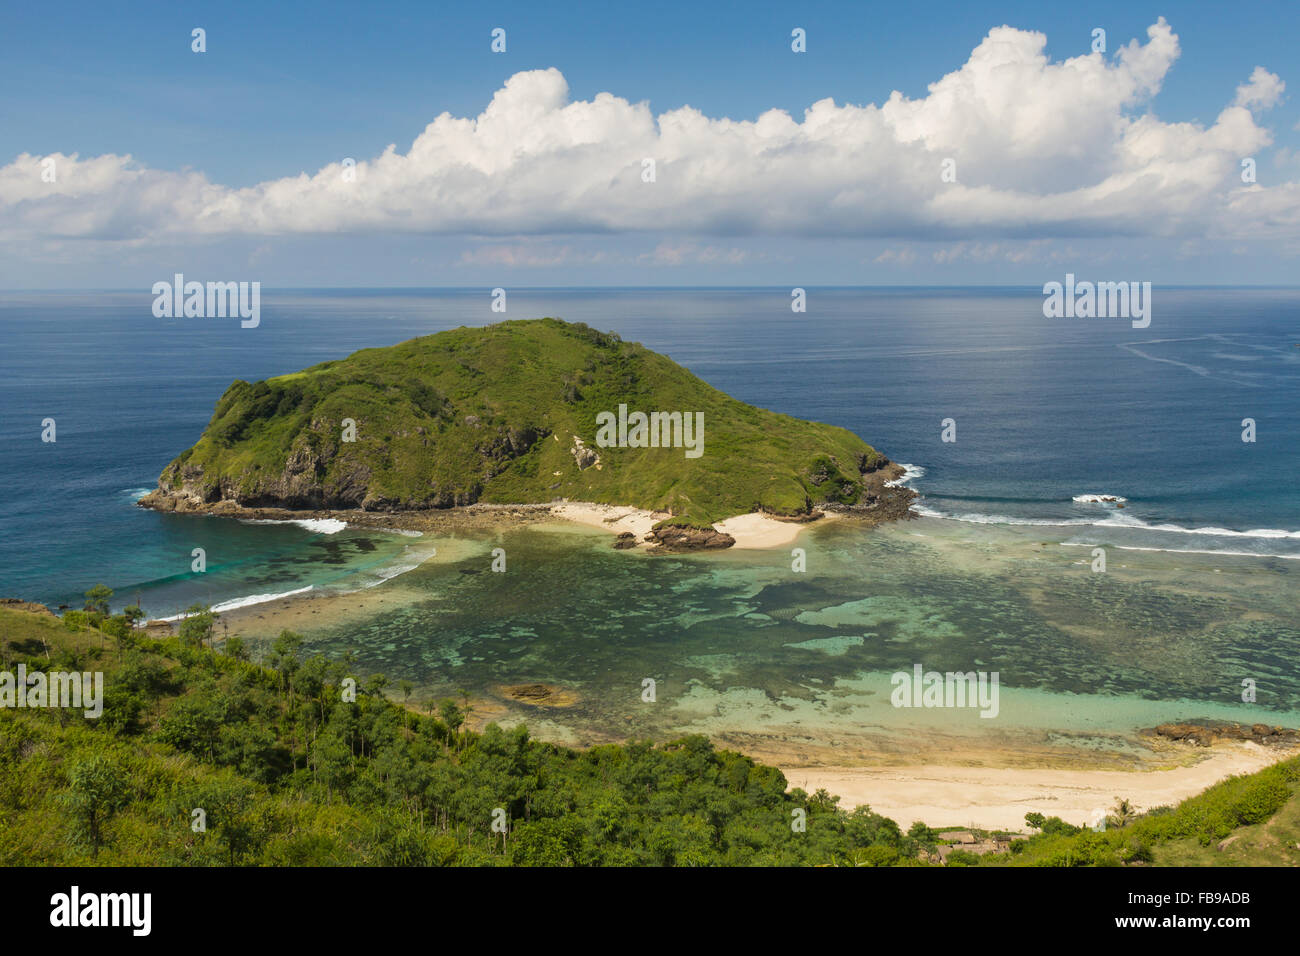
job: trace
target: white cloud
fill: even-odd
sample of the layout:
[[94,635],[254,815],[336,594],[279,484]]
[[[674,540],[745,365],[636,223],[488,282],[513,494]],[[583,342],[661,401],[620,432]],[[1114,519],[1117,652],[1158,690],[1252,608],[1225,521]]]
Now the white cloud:
[[1285,83],[1275,74],[1271,73],[1261,66],[1256,66],[1247,83],[1237,87],[1235,105],[1249,109],[1267,109],[1276,105],[1285,89]]
[[909,266],[915,263],[917,258],[916,253],[911,247],[901,249],[887,248],[871,261],[875,264],[892,264],[900,266]]
[[[396,232],[506,237],[642,232],[701,237],[757,235],[947,240],[1089,236],[1300,235],[1300,184],[1242,186],[1239,160],[1272,143],[1252,112],[1276,103],[1285,85],[1259,66],[1211,126],[1163,122],[1145,109],[1179,54],[1179,41],[1163,18],[1109,60],[1096,53],[1055,63],[1047,60],[1044,35],[1003,26],[991,30],[962,67],[941,78],[918,100],[895,92],[879,107],[816,102],[798,119],[774,109],[751,121],[711,118],[688,106],[654,116],[648,106],[602,92],[589,101],[570,101],[566,80],[555,68],[513,75],[477,118],[439,115],[402,155],[391,145],[380,156],[356,162],[355,181],[346,181],[342,164],[237,190],[211,182],[200,173],[142,169],[128,156],[55,155],[57,183],[43,182],[41,157],[24,154],[0,170],[0,239],[71,238],[170,240],[185,237]],[[525,263],[559,254],[504,247],[478,255]],[[680,256],[735,262],[735,250],[704,245]],[[642,182],[642,159],[656,160],[656,182]],[[957,182],[941,181],[945,159],[955,162]]]
[[679,242],[664,241],[658,244],[653,251],[638,256],[640,262],[656,265],[675,266],[690,264],[729,265],[739,265],[752,260],[766,260],[768,256],[737,248],[712,245],[701,245],[691,241]]
[[[1001,261],[1013,264],[1020,264],[1068,261],[1073,254],[1069,247],[1056,248],[1051,240],[1045,238],[1026,241],[992,242],[963,241],[937,249],[932,254],[933,261],[941,265],[966,260],[981,263]],[[1106,253],[1091,256],[1093,261],[1104,260],[1110,257]]]
[[610,258],[604,251],[584,252],[575,250],[568,245],[558,246],[523,242],[523,243],[485,245],[462,252],[459,262],[463,265],[484,265],[514,267],[552,267],[582,263],[601,263]]

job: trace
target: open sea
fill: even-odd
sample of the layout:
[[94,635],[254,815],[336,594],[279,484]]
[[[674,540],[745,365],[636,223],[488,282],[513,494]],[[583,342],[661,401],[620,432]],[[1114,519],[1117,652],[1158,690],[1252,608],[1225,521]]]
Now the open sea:
[[[792,712],[834,689],[842,695],[922,658],[936,666],[1002,667],[1011,714],[1055,706],[1034,695],[1090,695],[1099,727],[1135,719],[1116,701],[1198,702],[1165,707],[1172,716],[1235,712],[1241,675],[1260,677],[1260,706],[1295,717],[1300,695],[1300,289],[1155,289],[1151,327],[1134,330],[1127,319],[1045,319],[1038,289],[808,289],[808,312],[792,314],[788,288],[762,289],[510,289],[508,314],[491,313],[489,290],[263,291],[261,326],[243,330],[237,319],[154,319],[148,293],[0,293],[0,596],[79,606],[82,592],[100,581],[116,590],[115,608],[138,598],[151,617],[171,616],[196,601],[227,609],[292,592],[335,594],[399,586],[412,600],[378,618],[325,625],[311,638],[432,690],[532,679],[566,682],[587,694],[590,727],[614,720],[610,694],[658,668],[676,696],[700,705],[673,727],[702,727],[728,713]],[[169,461],[196,440],[231,380],[253,381],[446,328],[543,315],[584,322],[664,353],[723,391],[754,405],[848,428],[909,469],[921,519],[871,533],[836,525],[809,533],[810,574],[791,576],[785,552],[656,559],[615,553],[598,533],[519,531],[517,575],[465,574],[429,558],[438,541],[323,522],[268,524],[152,513],[134,506]],[[1106,547],[1114,574],[1089,574],[1091,548]],[[207,572],[191,571],[193,548],[205,549]],[[56,442],[42,442],[43,420],[55,420]],[[1253,420],[1255,441],[1243,441],[1244,419]],[[650,717],[632,729],[661,729]]]

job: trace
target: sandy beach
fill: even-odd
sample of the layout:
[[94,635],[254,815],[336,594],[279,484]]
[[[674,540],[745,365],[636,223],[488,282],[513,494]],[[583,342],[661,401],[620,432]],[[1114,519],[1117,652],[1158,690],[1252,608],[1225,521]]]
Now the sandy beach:
[[1180,802],[1233,775],[1252,773],[1294,754],[1295,750],[1279,750],[1244,742],[1216,744],[1204,759],[1192,765],[1160,770],[1137,771],[967,767],[936,765],[859,768],[781,768],[790,784],[811,793],[821,787],[841,797],[841,806],[849,809],[865,804],[906,827],[918,819],[935,826],[956,826],[1023,831],[1025,813],[1038,812],[1077,825],[1087,825],[1098,811],[1108,811],[1119,798],[1128,799],[1138,811]]
[[[551,514],[557,518],[616,533],[632,532],[639,543],[650,532],[655,524],[670,517],[668,513],[646,511],[640,509],[583,502],[565,502],[552,507]],[[735,538],[734,549],[757,549],[781,547],[791,544],[811,522],[784,521],[756,512],[737,516],[715,523],[714,528]],[[826,514],[815,523],[819,524],[831,519],[831,514]]]
[[[588,591],[512,606],[513,591],[469,566],[429,588],[427,574],[402,575],[364,592],[300,594],[222,614],[221,632],[261,641],[286,628],[335,642],[325,652],[351,645],[380,616],[398,639],[397,651],[374,650],[377,670],[430,675],[429,700],[470,688],[473,726],[526,723],[537,737],[579,748],[636,737],[662,740],[692,732],[782,770],[791,787],[836,793],[846,809],[866,804],[906,827],[918,819],[935,826],[1025,831],[1024,814],[1037,812],[1083,826],[1124,798],[1139,811],[1177,803],[1232,775],[1254,772],[1296,751],[1223,740],[1206,749],[1152,737],[1150,727],[1193,718],[1240,719],[1238,714],[1191,701],[1150,702],[1118,689],[1102,696],[1011,685],[1003,688],[997,732],[944,710],[908,712],[903,722],[884,690],[852,662],[885,633],[909,641],[979,626],[932,601],[913,604],[888,594],[859,599],[856,571],[844,572],[842,590],[809,606],[766,586],[783,578],[763,562],[727,563],[723,553],[690,565],[742,580],[739,611],[763,611],[729,634],[711,630],[675,657],[660,690],[665,708],[638,707],[619,698],[619,680],[568,679],[551,699],[509,693],[504,687],[554,681],[556,673],[622,674],[613,635],[621,624],[583,616]],[[1102,632],[1023,570],[1027,561],[1045,578],[1077,559],[1073,552],[1055,549],[1040,528],[998,530],[922,518],[861,539],[885,548],[909,580],[937,563],[946,574],[981,575],[981,586],[998,585],[988,574],[1010,573],[1035,610],[1034,623],[1105,644],[1123,621],[1110,622]],[[584,526],[609,537],[628,532],[641,541],[664,515],[640,509],[583,502],[558,502],[545,506],[490,506],[432,515],[382,516],[383,527],[419,526],[438,547],[433,563],[455,565],[472,559],[486,569],[499,531],[524,525]],[[1135,552],[1114,563],[1112,581],[1156,581],[1180,598],[1193,586],[1202,597],[1250,593],[1250,606],[1261,615],[1271,607],[1267,584],[1285,590],[1286,577],[1208,575],[1201,562],[1235,568],[1223,559]],[[751,513],[718,524],[742,548],[789,548],[808,525]],[[501,632],[531,648],[527,655],[503,657],[480,627],[461,624],[461,614],[496,616],[521,630]],[[531,558],[521,538],[520,567],[544,577],[563,564]],[[769,673],[746,656],[756,644],[786,669]],[[671,614],[675,598],[641,610],[652,624]],[[610,632],[576,653],[571,644],[608,623]],[[827,560],[822,534],[802,539],[815,558]],[[594,574],[624,574],[599,568],[627,563],[612,554],[593,565]],[[769,622],[774,618],[803,626],[789,638]],[[837,548],[851,521],[826,529]],[[557,569],[561,589],[575,579]],[[766,605],[752,599],[759,592],[774,595]],[[629,557],[630,566],[658,566]],[[633,607],[629,621],[644,628]]]

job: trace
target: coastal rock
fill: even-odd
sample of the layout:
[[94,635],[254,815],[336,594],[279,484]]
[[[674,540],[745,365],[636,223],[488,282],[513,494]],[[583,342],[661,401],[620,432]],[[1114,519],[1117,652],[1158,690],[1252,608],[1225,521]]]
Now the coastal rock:
[[574,434],[570,452],[573,456],[580,471],[598,464],[600,460],[599,455],[592,449],[586,446],[582,438]]
[[633,532],[624,532],[619,534],[613,545],[614,549],[619,550],[631,549],[637,547],[637,543]]
[[53,612],[46,606],[40,603],[30,602],[17,598],[4,598],[0,600],[0,607],[15,610],[51,616],[55,616]]
[[647,538],[657,544],[656,550],[662,552],[685,552],[728,548],[735,544],[735,538],[712,527],[704,528],[667,526],[654,529]]
[[505,685],[499,688],[501,694],[511,700],[532,706],[547,707],[570,707],[579,700],[577,693],[563,688],[543,683],[530,683],[515,685]]
[[1288,746],[1300,743],[1300,730],[1286,728],[1258,723],[1250,725],[1219,721],[1202,721],[1176,722],[1159,725],[1154,730],[1155,735],[1198,746],[1209,746],[1217,740],[1237,740],[1248,741],[1263,745]]
[[905,475],[906,468],[878,454],[874,459],[860,461],[862,491],[857,502],[850,504],[829,501],[821,505],[822,509],[862,520],[872,525],[895,520],[904,520],[914,517],[910,507],[918,496],[916,491],[895,483]]

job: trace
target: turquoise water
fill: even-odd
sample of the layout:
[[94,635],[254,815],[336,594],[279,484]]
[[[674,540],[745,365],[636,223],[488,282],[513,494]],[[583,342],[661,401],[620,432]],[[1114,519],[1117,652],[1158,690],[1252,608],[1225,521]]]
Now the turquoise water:
[[[612,551],[608,534],[580,528],[533,527],[492,536],[455,560],[433,559],[400,579],[400,606],[331,623],[328,608],[310,635],[317,650],[356,653],[359,668],[414,680],[417,700],[468,692],[505,708],[503,720],[522,720],[576,743],[629,734],[661,736],[695,729],[725,738],[751,733],[808,739],[810,747],[871,748],[890,736],[1034,734],[1045,745],[1060,733],[1085,746],[1089,735],[1119,736],[1169,720],[1208,718],[1300,724],[1299,628],[1294,609],[1296,562],[1147,553],[1115,559],[1104,575],[1090,571],[1091,556],[1033,529],[974,527],[940,519],[922,519],[868,531],[844,521],[803,534],[808,570],[794,573],[788,548],[676,557]],[[999,672],[1001,702],[997,718],[984,720],[975,709],[897,709],[890,704],[890,673],[924,670]],[[512,703],[500,686],[538,681],[558,685],[579,697],[571,708],[542,708]],[[507,573],[491,573],[489,549],[500,545],[509,556]],[[1242,679],[1256,681],[1256,703],[1241,702]],[[656,702],[641,700],[644,678],[656,681]]]
[[[512,289],[510,317],[558,316],[611,330],[667,354],[718,388],[755,405],[850,428],[899,461],[920,466],[921,509],[975,523],[1070,526],[1081,543],[1300,557],[1300,451],[1296,416],[1300,399],[1300,292],[1293,289],[1160,289],[1150,328],[1136,331],[1124,322],[1047,320],[1037,289],[809,289],[809,313],[791,314],[788,289]],[[69,604],[99,581],[123,594],[188,573],[192,547],[220,544],[223,568],[282,547],[312,555],[320,540],[298,528],[274,532],[245,526],[219,531],[133,508],[132,495],[153,486],[163,467],[202,433],[218,397],[235,378],[251,381],[442,329],[494,321],[484,290],[266,291],[258,329],[221,321],[156,319],[147,293],[4,293],[0,304],[0,595]],[[245,575],[211,571],[191,589],[170,585],[146,611],[162,616],[195,599],[228,602],[267,590]],[[1126,497],[1126,509],[1073,501],[1089,492]],[[39,440],[46,417],[58,422],[58,442]],[[1241,442],[1241,420],[1256,420],[1258,441]],[[943,419],[955,419],[957,442],[941,441]],[[339,565],[321,561],[319,581],[331,580]],[[307,586],[301,575],[283,583]]]
[[[835,525],[806,534],[808,573],[792,573],[788,550],[681,557],[615,553],[597,531],[529,528],[455,541],[379,531],[153,514],[133,505],[170,459],[197,439],[228,383],[282,374],[359,349],[494,319],[482,290],[266,291],[259,329],[218,322],[154,319],[147,293],[0,295],[0,595],[74,606],[97,581],[116,589],[116,606],[138,599],[152,617],[173,615],[196,601],[225,608],[291,592],[390,595],[341,617],[324,608],[303,630],[327,652],[354,649],[361,667],[417,682],[419,698],[468,690],[502,712],[575,740],[700,728],[724,737],[766,730],[814,745],[854,747],[915,731],[993,735],[1018,727],[1054,734],[1119,733],[1174,717],[1227,716],[1298,724],[1300,656],[1295,574],[1300,573],[1300,347],[1300,291],[1161,289],[1151,326],[1044,319],[1037,289],[812,289],[808,314],[790,314],[788,289],[512,289],[510,318],[554,315],[614,331],[667,354],[728,394],[761,406],[850,428],[911,469],[923,520],[871,532]],[[996,721],[953,708],[936,712],[888,707],[889,674],[919,663],[932,670],[998,670],[1005,702]],[[578,694],[572,708],[529,709],[501,695],[502,683],[552,682]],[[506,575],[487,570],[494,543],[511,554]],[[1107,548],[1109,571],[1090,573],[1092,547]],[[1125,508],[1077,499],[1091,493],[1123,496]],[[58,420],[58,442],[40,441],[43,418]],[[1241,680],[1257,681],[1258,702],[1241,704]],[[1258,441],[1241,442],[1241,420],[1257,422]],[[941,441],[943,419],[957,421],[957,442]],[[641,701],[643,679],[656,680],[657,702]],[[205,549],[207,570],[193,571],[193,548]]]

